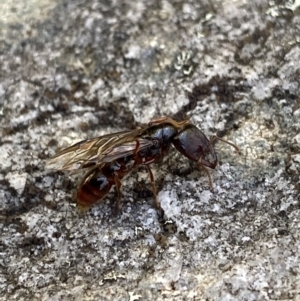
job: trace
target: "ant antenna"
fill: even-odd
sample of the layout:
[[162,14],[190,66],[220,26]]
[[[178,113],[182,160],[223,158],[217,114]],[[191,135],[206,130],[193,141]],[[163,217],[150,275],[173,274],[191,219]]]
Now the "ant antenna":
[[229,141],[223,139],[219,137],[215,134],[211,136],[210,139],[210,143],[212,143],[216,140],[222,141],[222,142],[227,144],[231,146],[236,150],[239,155],[241,155],[241,150],[233,143]]

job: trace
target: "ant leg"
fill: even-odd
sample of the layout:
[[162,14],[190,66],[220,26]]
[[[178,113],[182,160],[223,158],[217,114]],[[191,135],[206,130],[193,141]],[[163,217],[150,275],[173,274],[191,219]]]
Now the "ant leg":
[[118,213],[121,209],[122,205],[121,207],[121,202],[120,202],[122,195],[121,188],[122,184],[120,180],[116,174],[114,176],[114,181],[116,186],[117,194],[117,202],[114,207],[113,209],[114,213]]
[[222,141],[222,142],[227,144],[231,146],[237,151],[240,156],[241,154],[241,152],[239,148],[233,143],[229,141],[225,140],[221,138],[216,135],[213,135],[210,137],[210,141],[209,139],[210,144],[212,143],[216,140]]
[[136,140],[136,145],[133,155],[136,155],[138,152],[140,147],[140,143],[139,140]]
[[151,120],[148,124],[148,126],[151,126],[155,124],[169,123],[175,127],[175,128],[179,128],[188,123],[189,123],[189,120],[185,120],[180,122],[178,122],[169,117],[165,116],[162,116],[162,117]]
[[151,185],[152,185],[152,189],[154,196],[154,204],[157,209],[161,208],[160,207],[160,204],[157,199],[157,190],[156,188],[154,176],[149,165],[145,165],[149,173],[150,177]]
[[207,175],[209,179],[209,184],[211,191],[213,188],[213,184],[211,176],[209,170],[202,164],[201,164],[198,160],[197,165],[203,169]]

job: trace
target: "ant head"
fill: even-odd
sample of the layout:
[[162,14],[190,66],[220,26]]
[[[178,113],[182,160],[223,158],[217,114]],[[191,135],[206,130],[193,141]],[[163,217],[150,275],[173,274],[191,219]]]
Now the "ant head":
[[206,136],[195,126],[191,124],[186,124],[183,128],[173,139],[173,144],[177,150],[192,161],[196,161],[199,165],[206,166],[213,169],[216,167],[218,159],[216,153],[210,140],[208,140]]

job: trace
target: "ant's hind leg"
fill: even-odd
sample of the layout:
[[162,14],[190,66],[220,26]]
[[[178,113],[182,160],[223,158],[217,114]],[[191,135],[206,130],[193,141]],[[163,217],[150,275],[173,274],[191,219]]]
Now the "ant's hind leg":
[[152,185],[152,189],[154,197],[154,205],[158,210],[160,207],[160,203],[158,202],[157,195],[157,188],[156,188],[154,176],[149,165],[146,165],[146,167],[149,173],[150,177],[151,185]]
[[116,214],[120,211],[122,207],[120,202],[122,195],[121,188],[122,184],[120,180],[116,174],[114,177],[114,181],[116,186],[117,194],[117,202],[114,204],[113,205],[111,201],[112,209],[112,211]]

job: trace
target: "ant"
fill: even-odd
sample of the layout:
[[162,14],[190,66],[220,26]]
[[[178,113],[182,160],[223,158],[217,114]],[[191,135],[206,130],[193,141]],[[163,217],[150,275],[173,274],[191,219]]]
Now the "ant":
[[160,206],[157,200],[157,191],[153,174],[149,164],[160,162],[166,155],[172,145],[182,154],[189,159],[196,162],[198,167],[203,168],[209,179],[209,184],[212,189],[212,179],[208,168],[215,169],[218,162],[217,155],[213,146],[213,143],[218,140],[230,145],[240,154],[240,150],[236,145],[215,135],[211,136],[209,140],[199,129],[188,120],[178,122],[169,117],[164,116],[150,121],[147,126],[138,128],[134,130],[119,132],[81,141],[59,152],[47,162],[47,167],[62,170],[75,170],[88,169],[77,190],[77,204],[81,209],[86,210],[107,195],[113,186],[116,186],[118,195],[116,207],[116,211],[120,209],[121,189],[122,184],[121,180],[126,176],[135,168],[141,165],[146,167],[149,174],[155,201],[155,205],[158,209]]

